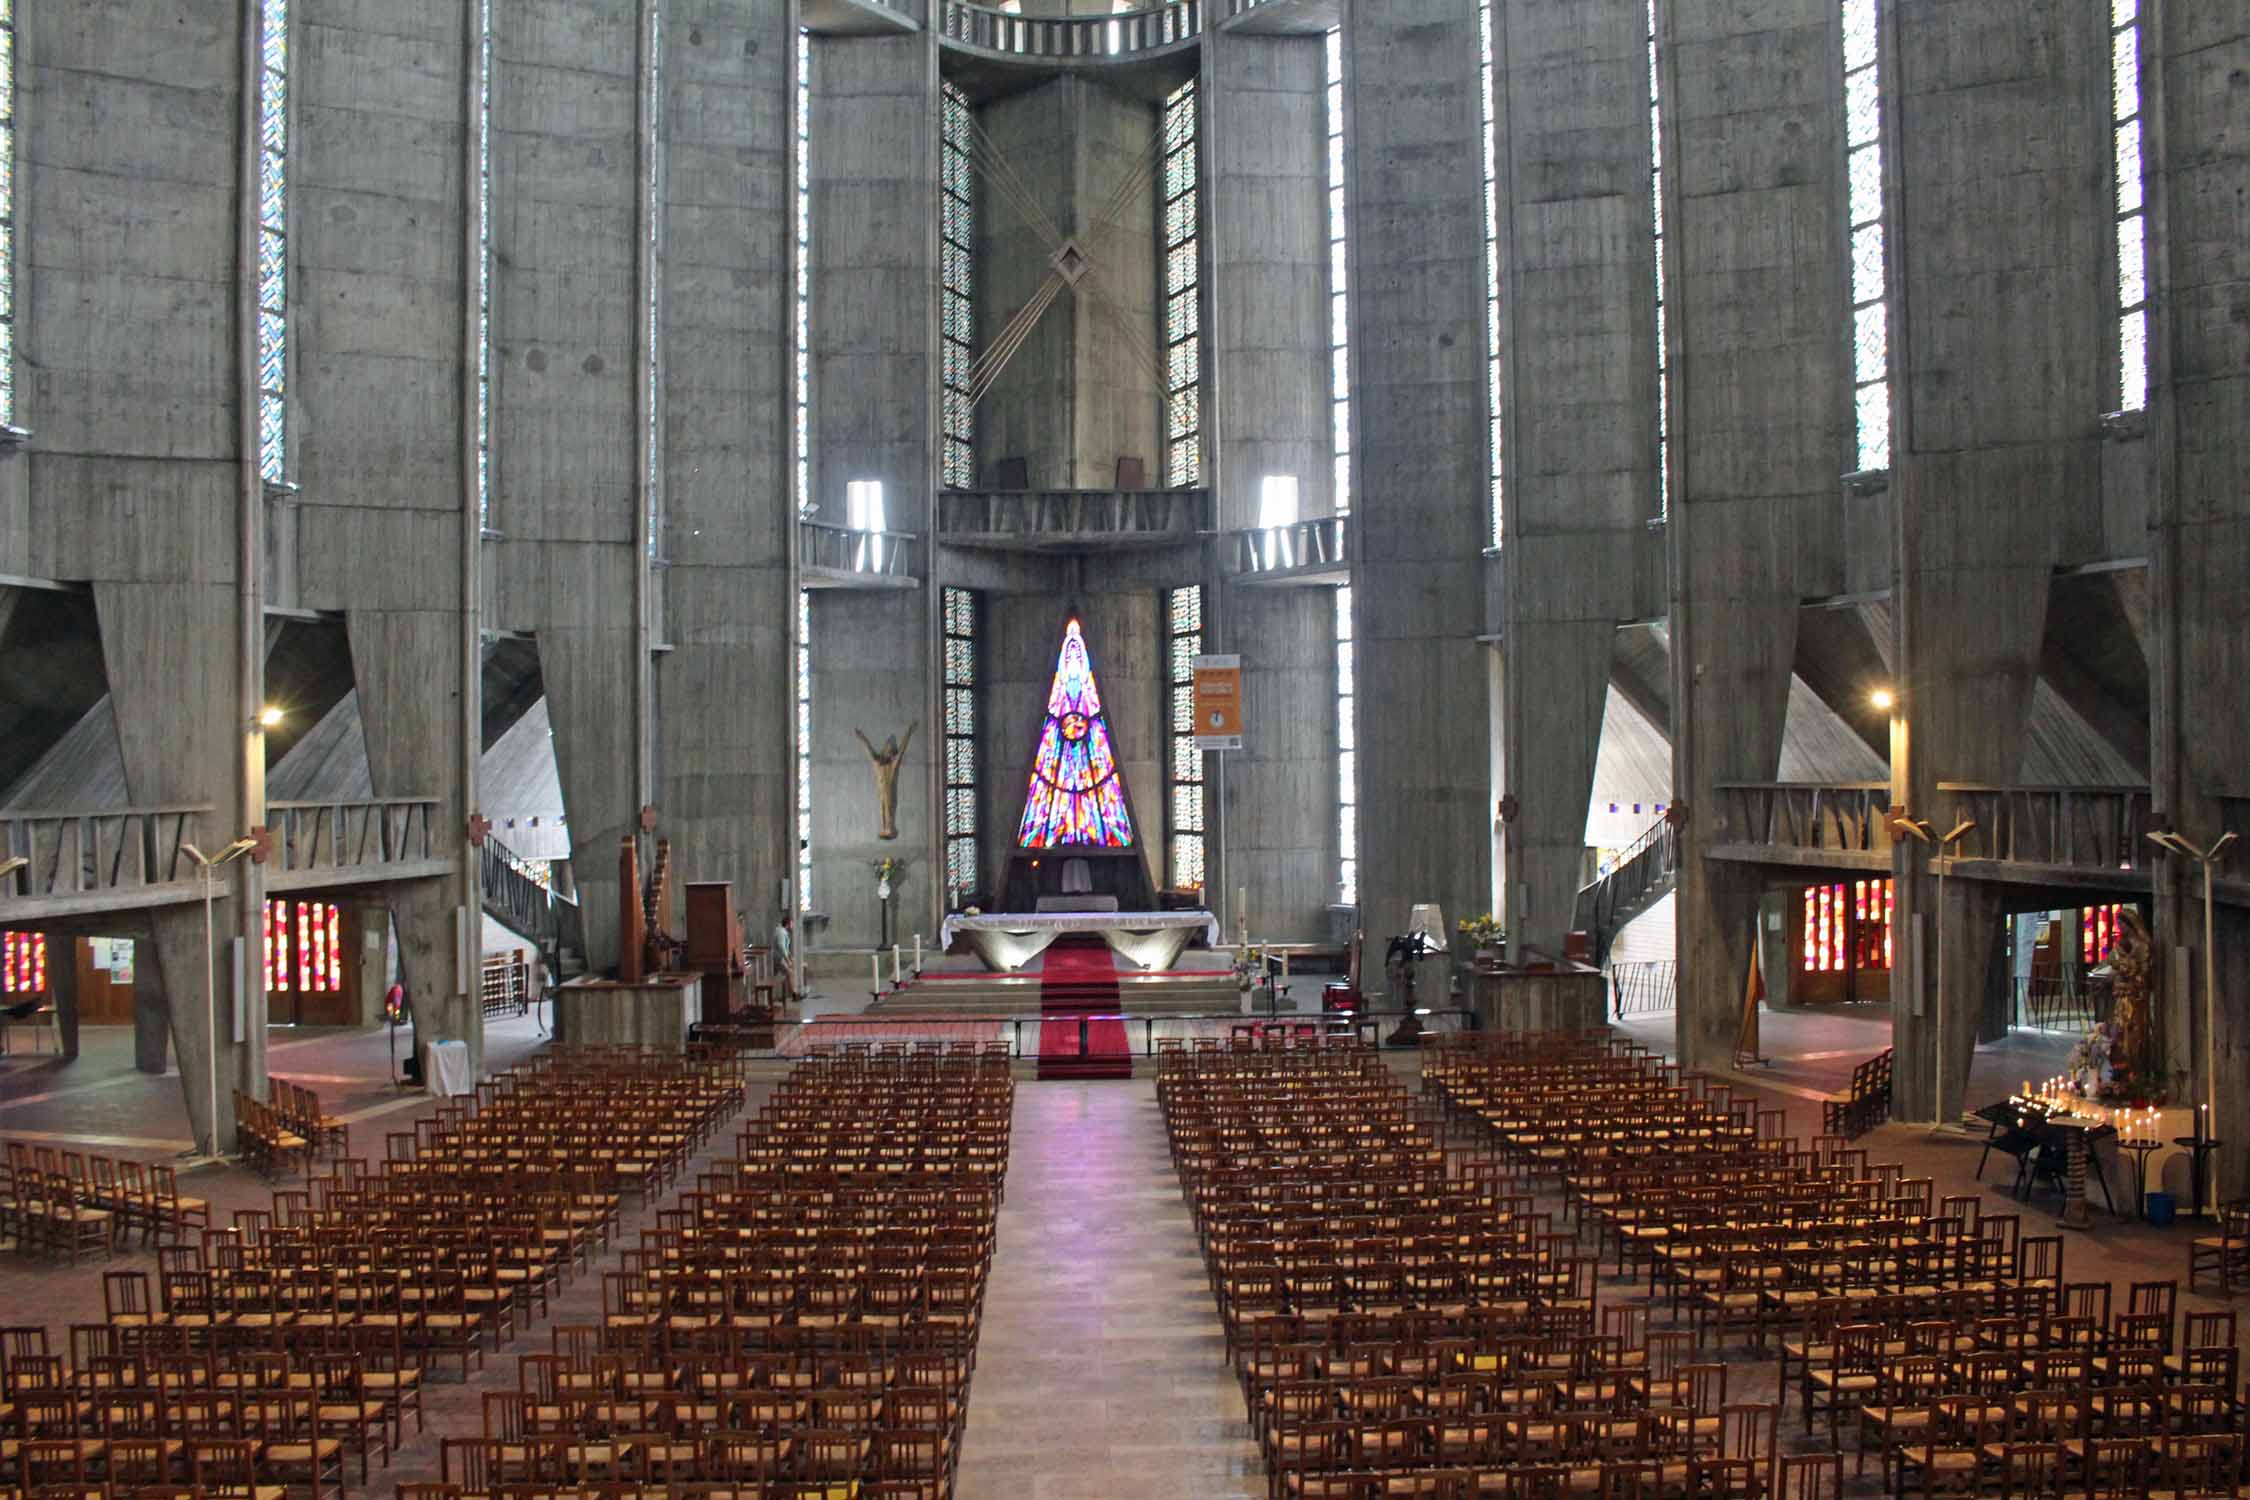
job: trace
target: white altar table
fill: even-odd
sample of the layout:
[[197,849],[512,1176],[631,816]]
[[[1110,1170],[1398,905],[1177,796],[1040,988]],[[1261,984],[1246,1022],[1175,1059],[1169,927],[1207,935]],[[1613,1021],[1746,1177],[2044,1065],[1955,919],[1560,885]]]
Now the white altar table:
[[1191,941],[1200,934],[1210,947],[1220,943],[1220,927],[1210,912],[1105,912],[1101,911],[949,915],[941,926],[940,943],[949,950],[956,937],[964,938],[991,969],[997,972],[1017,972],[1066,932],[1099,934],[1113,951],[1143,971],[1170,969]]

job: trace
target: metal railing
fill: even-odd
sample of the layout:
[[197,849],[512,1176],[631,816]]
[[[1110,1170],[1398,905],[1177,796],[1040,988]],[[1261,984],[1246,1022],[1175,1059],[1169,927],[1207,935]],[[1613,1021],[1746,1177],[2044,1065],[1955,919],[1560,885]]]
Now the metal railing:
[[1232,531],[1232,572],[1237,575],[1285,574],[1344,569],[1348,564],[1346,523],[1341,516],[1295,522],[1286,526]]
[[984,6],[940,0],[938,30],[943,41],[994,54],[1054,61],[1123,59],[1168,48],[1192,40],[1201,30],[1202,0],[1182,0],[1152,8],[1104,16],[1050,17],[1019,15]]
[[[1391,1010],[1347,1012],[1332,1011],[1245,1015],[1238,1012],[1176,1015],[1138,1015],[1127,1013],[986,1016],[856,1013],[773,1023],[773,1046],[752,1048],[755,1052],[794,1057],[819,1046],[858,1043],[1006,1041],[1012,1059],[1089,1056],[1093,1023],[1118,1022],[1125,1031],[1128,1055],[1153,1058],[1163,1042],[1216,1038],[1226,1045],[1240,1038],[1251,1043],[1300,1043],[1326,1036],[1355,1036],[1377,1048],[1411,1050],[1420,1045],[1418,1037],[1398,1035],[1408,1012]],[[1476,1029],[1476,1015],[1468,1008],[1427,1008],[1411,1012],[1421,1034],[1442,1034]],[[1045,1054],[1049,1039],[1068,1044]]]
[[432,822],[438,803],[436,798],[393,798],[368,800],[268,803],[268,816],[275,840],[268,874],[334,871],[363,871],[369,868],[428,861],[438,857]]
[[1731,782],[1717,785],[1727,832],[1722,842],[1762,844],[1793,848],[1875,853],[1890,848],[1885,827],[1892,792],[1887,780],[1828,784]]
[[1659,819],[1641,834],[1613,866],[1577,892],[1573,927],[1591,934],[1593,961],[1598,967],[1606,963],[1610,944],[1619,929],[1675,883],[1678,871],[1680,841],[1677,827],[1668,819]]
[[799,521],[799,563],[804,573],[828,575],[839,580],[896,580],[909,583],[920,578],[922,539],[917,535],[900,532],[865,530],[808,521]]
[[939,534],[953,540],[979,539],[1014,546],[1066,545],[1093,540],[1185,541],[1208,529],[1209,491],[1201,489],[1125,490],[942,491],[938,496]]
[[1616,1018],[1674,1012],[1677,1007],[1677,964],[1672,959],[1615,964],[1608,970],[1613,1000],[1613,1012]]
[[2098,1022],[2108,1019],[2114,1004],[2114,987],[2085,979],[2017,977],[2012,980],[2014,1023],[2025,1028],[2081,1035]]
[[522,858],[487,833],[479,852],[480,884],[486,911],[501,923],[530,940],[541,955],[544,984],[549,990],[563,978],[562,954],[567,950],[584,957],[583,917],[577,902],[541,881]]
[[182,851],[185,844],[207,847],[202,825],[211,805],[84,811],[0,811],[0,861],[21,856],[29,864],[0,879],[0,898],[50,899],[129,891],[195,881],[195,861]]
[[1947,828],[1971,818],[1979,825],[1958,846],[1959,857],[2108,870],[2145,869],[2156,849],[2145,837],[2152,829],[2148,786],[2056,785],[2013,787],[1941,781],[1938,786]]

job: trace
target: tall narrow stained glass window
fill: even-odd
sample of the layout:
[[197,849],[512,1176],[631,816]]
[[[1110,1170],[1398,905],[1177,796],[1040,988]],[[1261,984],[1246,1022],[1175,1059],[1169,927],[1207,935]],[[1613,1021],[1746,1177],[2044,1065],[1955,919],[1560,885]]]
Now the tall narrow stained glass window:
[[1171,885],[1178,890],[1203,887],[1206,870],[1206,791],[1203,752],[1197,748],[1193,698],[1194,659],[1204,652],[1201,587],[1190,586],[1169,591],[1167,598],[1170,710],[1169,718],[1168,801],[1167,828]]
[[1120,770],[1103,709],[1092,660],[1078,619],[1068,620],[1051,682],[1041,734],[1032,762],[1017,844],[1027,850],[1077,845],[1113,849],[1131,848],[1136,839]]
[[[1331,29],[1326,38],[1326,99],[1327,177],[1330,254],[1332,451],[1334,466],[1334,510],[1340,518],[1352,509],[1348,242],[1344,165],[1344,86],[1340,31]],[[1339,901],[1347,905],[1357,904],[1355,716],[1352,592],[1347,586],[1336,591],[1334,622],[1337,670],[1336,695],[1338,770]],[[1488,322],[1496,324],[1496,305],[1488,306]]]
[[797,908],[804,912],[812,910],[812,784],[811,729],[812,694],[809,591],[800,589],[797,602],[795,664],[796,839]]
[[943,85],[940,188],[943,374],[941,484],[950,489],[974,489],[976,482],[974,411],[971,376],[974,336],[974,279],[975,199],[972,167],[973,113],[966,97],[955,85]]
[[1860,471],[1886,470],[1891,464],[1891,439],[1882,83],[1879,33],[1881,0],[1842,0],[1842,18],[1847,192],[1851,247],[1852,354],[1857,443],[1856,464]]
[[1655,294],[1655,362],[1656,376],[1658,517],[1669,518],[1668,424],[1670,388],[1667,343],[1666,233],[1662,160],[1662,98],[1658,63],[1656,3],[1650,0],[1647,9],[1647,56]]
[[1198,143],[1198,100],[1193,79],[1169,94],[1163,107],[1162,234],[1164,253],[1164,285],[1166,486],[1195,486],[1202,478],[1201,416]]
[[44,994],[48,988],[48,959],[46,934],[12,930],[0,936],[0,993],[23,995]]
[[944,689],[944,830],[948,910],[955,908],[978,886],[979,872],[976,707],[978,599],[972,591],[946,587],[941,597]]
[[2145,409],[2149,383],[2148,326],[2147,224],[2143,174],[2140,66],[2141,17],[2139,0],[2112,0],[2112,73],[2119,354],[2119,410]]
[[477,188],[478,256],[476,270],[477,319],[475,432],[476,436],[476,483],[480,529],[489,529],[491,490],[491,299],[492,239],[491,208],[492,0],[477,0],[479,28],[477,130],[478,176]]
[[0,425],[15,424],[14,351],[16,203],[15,181],[17,92],[15,85],[15,33],[14,0],[0,0]]
[[262,478],[279,484],[285,476],[288,360],[288,120],[289,0],[261,0],[259,93],[258,324],[259,397],[259,465]]
[[796,54],[794,205],[794,299],[792,369],[794,399],[795,495],[799,515],[812,514],[809,448],[809,335],[810,207],[809,171],[810,127],[810,32],[799,29]]
[[[1493,0],[1479,0],[1480,54],[1479,62],[1484,266],[1487,336],[1487,409],[1489,436],[1490,537],[1496,547],[1502,541],[1504,510],[1500,339],[1499,320],[1500,296],[1495,125],[1497,105],[1495,10]],[[1335,46],[1335,33],[1331,33],[1331,46]]]
[[645,555],[658,557],[661,543],[661,452],[660,404],[662,344],[661,229],[663,218],[665,160],[661,102],[664,98],[662,9],[651,6],[648,17],[646,86],[652,105],[647,125],[646,226],[643,322],[646,352],[643,409],[645,449],[643,518]]

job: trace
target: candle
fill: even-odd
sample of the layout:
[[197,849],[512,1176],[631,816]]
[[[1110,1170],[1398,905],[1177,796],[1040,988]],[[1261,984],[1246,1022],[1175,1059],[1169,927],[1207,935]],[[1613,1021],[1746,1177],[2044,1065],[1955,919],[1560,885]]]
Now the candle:
[[895,989],[901,981],[901,950],[900,945],[894,943],[892,949],[892,982]]
[[918,931],[914,936],[914,970],[918,977],[923,968],[922,936]]
[[882,992],[879,955],[872,952],[870,956],[871,966],[871,992],[878,995]]

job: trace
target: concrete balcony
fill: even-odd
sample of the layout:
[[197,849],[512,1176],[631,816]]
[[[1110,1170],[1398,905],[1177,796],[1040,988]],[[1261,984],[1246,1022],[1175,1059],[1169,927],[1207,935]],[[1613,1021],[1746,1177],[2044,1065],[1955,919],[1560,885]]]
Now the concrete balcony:
[[1994,862],[2116,874],[2122,871],[2146,871],[2162,851],[2146,837],[2152,830],[2150,789],[2144,785],[2116,786],[2070,785],[2010,786],[1941,782],[1938,788],[1944,830],[1973,819],[1978,826],[1957,845],[1954,870],[1968,874],[1967,865]]
[[223,840],[208,825],[212,808],[208,805],[68,811],[11,811],[0,813],[0,864],[18,857],[28,862],[0,878],[0,919],[55,918],[94,912],[145,908],[201,899],[195,859],[183,851],[189,843],[208,850]]
[[918,535],[886,531],[870,531],[804,521],[799,522],[799,574],[803,588],[903,589],[920,585],[923,541]]
[[1204,0],[1188,0],[1107,16],[1042,17],[1012,14],[991,7],[939,0],[939,35],[946,46],[992,58],[1054,66],[1077,66],[1144,59],[1191,45],[1201,31]]
[[1337,586],[1349,584],[1348,528],[1344,517],[1328,517],[1277,527],[1227,532],[1226,567],[1232,581],[1248,584]]
[[1140,491],[1092,490],[944,491],[937,496],[939,541],[958,547],[1031,552],[1120,549],[1173,546],[1191,542],[1210,529],[1211,496],[1204,488]]
[[801,0],[800,24],[817,35],[880,35],[916,32],[922,28],[909,8],[889,0]]
[[1214,11],[1211,22],[1215,29],[1274,34],[1323,34],[1341,24],[1341,0],[1212,0]]
[[267,820],[276,841],[265,868],[265,886],[269,893],[451,875],[459,872],[459,829],[444,835],[432,825],[438,804],[435,798],[400,798],[319,802],[269,802]]

